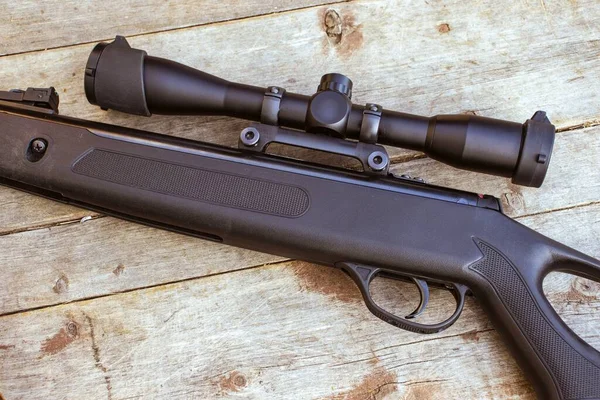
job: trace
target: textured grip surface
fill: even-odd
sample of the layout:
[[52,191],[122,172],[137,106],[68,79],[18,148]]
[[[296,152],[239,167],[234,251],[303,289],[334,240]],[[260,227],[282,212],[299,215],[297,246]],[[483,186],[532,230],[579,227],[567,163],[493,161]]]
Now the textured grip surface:
[[549,371],[563,399],[593,399],[600,398],[600,368],[587,359],[573,348],[557,331],[544,315],[536,302],[533,294],[514,266],[505,257],[492,247],[481,241],[476,241],[485,257],[469,267],[485,277],[493,287],[516,323]]
[[140,189],[219,205],[286,217],[299,217],[309,208],[309,198],[307,193],[299,187],[197,168],[103,150],[95,149],[88,153],[76,162],[72,168],[74,173],[106,181]]

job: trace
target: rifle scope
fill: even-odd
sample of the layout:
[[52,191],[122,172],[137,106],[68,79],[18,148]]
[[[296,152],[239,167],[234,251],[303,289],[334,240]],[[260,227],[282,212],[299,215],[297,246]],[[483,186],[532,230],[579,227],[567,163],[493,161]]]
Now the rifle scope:
[[323,76],[316,93],[311,96],[290,93],[279,87],[273,86],[266,88],[234,83],[169,60],[150,56],[144,51],[131,48],[124,37],[118,36],[112,43],[98,43],[90,54],[86,67],[84,85],[88,101],[105,109],[112,109],[133,114],[149,116],[153,114],[184,115],[224,115],[331,136],[422,151],[432,158],[459,168],[512,178],[513,183],[526,186],[538,187],[542,184],[549,164],[556,131],[544,112],[539,111],[523,124],[473,115],[439,115],[430,118],[382,109],[378,104],[357,105],[351,103],[352,81],[343,75],[332,73]]

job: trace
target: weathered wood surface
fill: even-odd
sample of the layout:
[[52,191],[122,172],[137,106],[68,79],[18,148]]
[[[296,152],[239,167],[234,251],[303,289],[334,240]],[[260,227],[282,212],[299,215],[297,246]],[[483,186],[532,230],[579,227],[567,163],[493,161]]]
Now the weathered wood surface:
[[[93,399],[242,397],[247,398],[323,398],[332,399],[397,398],[531,398],[531,391],[475,302],[470,300],[460,322],[440,335],[420,336],[397,330],[367,314],[358,292],[342,272],[295,262],[238,272],[234,280],[227,274],[0,318],[3,388],[6,398],[26,398],[33,392],[41,398],[52,398],[58,393]],[[599,311],[600,302],[587,300],[579,303],[584,294],[574,284],[567,293],[571,301],[562,308],[591,314]],[[597,335],[582,335],[598,347],[600,341]],[[434,310],[442,303],[433,302]]]
[[271,1],[190,1],[168,2],[157,0],[134,0],[121,4],[109,1],[95,2],[84,2],[73,0],[53,0],[44,2],[28,1],[11,1],[3,2],[3,17],[0,21],[0,30],[3,34],[3,39],[0,45],[0,55],[40,50],[97,41],[120,35],[137,35],[237,19],[279,12],[323,4],[337,3],[334,1],[310,0],[295,1],[291,0]]
[[[368,313],[354,285],[339,271],[193,239],[101,216],[0,187],[0,389],[0,398],[181,398],[200,397],[373,399],[468,398],[533,398],[532,392],[475,301],[471,298],[458,324],[438,335],[419,336],[387,326]],[[280,84],[293,91],[310,93],[322,73],[337,70],[355,79],[355,102],[378,101],[388,108],[423,114],[465,112],[523,121],[536,109],[544,108],[563,132],[558,134],[549,174],[542,190],[519,188],[502,179],[458,171],[428,159],[412,159],[414,152],[394,151],[394,172],[426,177],[427,182],[500,196],[508,214],[544,234],[600,258],[600,137],[598,101],[600,58],[599,6],[593,1],[547,3],[529,0],[502,6],[496,2],[461,2],[429,3],[364,1],[304,8],[318,2],[221,3],[196,16],[189,13],[198,5],[186,2],[170,7],[173,17],[165,21],[141,11],[155,2],[134,3],[117,18],[107,18],[115,2],[103,2],[96,26],[60,23],[84,18],[92,8],[66,1],[54,7],[25,2],[10,4],[8,14],[20,20],[0,24],[6,34],[0,53],[20,53],[0,57],[0,88],[55,85],[60,91],[63,114],[233,145],[244,122],[217,118],[131,117],[89,106],[83,94],[81,70],[94,42],[117,33],[135,35],[130,42],[154,55],[172,58],[226,78],[259,85]],[[580,279],[554,273],[544,285],[550,300],[574,331],[600,349],[599,285]],[[382,287],[378,300],[389,306],[414,302],[415,290]],[[340,15],[341,40],[323,23],[330,7]],[[436,294],[430,308],[435,317],[447,310],[447,298]],[[13,33],[25,30],[35,39],[20,43]],[[47,16],[24,23],[31,10]],[[65,46],[37,53],[30,50],[56,46]],[[265,14],[293,8],[303,9],[269,15]],[[224,24],[210,22],[238,19]],[[45,28],[46,36],[34,33]]]

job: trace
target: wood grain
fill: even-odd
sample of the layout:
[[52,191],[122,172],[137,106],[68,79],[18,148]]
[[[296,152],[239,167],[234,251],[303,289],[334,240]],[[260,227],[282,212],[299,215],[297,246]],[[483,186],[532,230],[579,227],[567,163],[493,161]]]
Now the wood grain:
[[44,227],[56,225],[70,221],[79,220],[87,216],[95,216],[99,214],[60,203],[33,195],[7,187],[0,186],[0,208],[2,211],[0,214],[0,236],[16,232],[37,229]]
[[47,305],[100,296],[112,293],[218,273],[281,260],[282,258],[217,244],[111,218],[92,220],[30,231],[0,237],[0,242],[3,250],[0,254],[0,265],[3,272],[1,287],[0,313],[12,312]]
[[[362,399],[366,398],[445,399],[483,398],[497,399],[534,398],[531,390],[476,303],[470,298],[459,322],[441,334],[422,336],[399,330],[376,319],[365,309],[358,291],[341,271],[292,262],[189,281],[0,318],[0,374],[3,378],[2,394],[7,398],[22,398],[32,392],[44,398],[63,392],[75,397],[85,387],[85,398],[213,398],[217,397],[274,398]],[[590,322],[600,306],[597,298],[578,305],[576,320]],[[583,335],[585,339],[598,347],[600,343],[598,336]],[[393,291],[395,302],[407,300],[399,291]],[[433,292],[433,310],[443,305]],[[572,309],[573,305],[567,302],[559,311]],[[571,297],[581,293],[571,287]]]
[[3,33],[3,39],[0,45],[0,55],[28,52],[103,40],[118,35],[137,35],[237,19],[330,3],[326,1],[312,0],[292,1],[288,0],[272,1],[219,1],[188,1],[168,2],[157,0],[132,0],[121,6],[112,1],[90,2],[53,0],[41,2],[31,1],[3,2],[3,17],[0,21],[0,29]]
[[[598,38],[600,34],[591,22],[597,20],[600,13],[592,0],[554,3],[555,13],[535,2],[520,2],[509,9],[494,2],[479,2],[478,6],[455,0],[449,3],[410,7],[406,1],[387,3],[367,1],[313,8],[230,22],[133,37],[129,40],[133,46],[147,50],[151,55],[170,58],[231,80],[263,86],[279,84],[294,92],[312,93],[321,74],[338,70],[354,79],[354,100],[358,103],[377,101],[386,107],[424,115],[471,111],[479,114],[523,121],[542,106],[559,126],[568,126],[598,118],[596,76],[600,66]],[[83,68],[94,43],[6,57],[0,59],[3,74],[0,79],[1,87],[55,86],[61,91],[63,114],[150,129],[179,135],[208,138],[222,135],[227,131],[213,132],[222,119],[210,119],[216,124],[203,127],[199,118],[161,117],[151,119],[104,112],[86,102],[83,93]],[[324,24],[325,10],[335,9],[343,20],[340,43],[331,43]],[[448,32],[439,32],[438,24],[445,19],[452,29]],[[524,24],[525,20],[537,19],[545,23]]]

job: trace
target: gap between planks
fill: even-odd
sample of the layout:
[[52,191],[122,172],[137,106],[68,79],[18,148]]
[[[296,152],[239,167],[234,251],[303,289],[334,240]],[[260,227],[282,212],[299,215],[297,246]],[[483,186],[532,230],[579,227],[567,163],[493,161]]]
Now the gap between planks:
[[[241,17],[220,20],[182,26],[178,27],[162,29],[135,34],[128,34],[127,38],[139,37],[163,33],[209,26],[215,26],[247,20],[270,17],[276,15],[283,15],[290,13],[316,8],[329,6],[344,3],[351,3],[357,0],[338,0],[325,3],[300,7],[278,11],[274,11]],[[113,40],[113,37],[101,38],[90,41],[83,41],[66,45],[57,46],[10,53],[0,55],[0,58],[48,51],[84,45]]]
[[556,129],[556,133],[567,132],[576,130],[589,128],[594,127],[600,125],[600,119],[592,119],[578,124],[567,126],[559,128]]
[[547,210],[520,215],[515,217],[511,217],[512,219],[517,220],[529,217],[543,215],[552,213],[559,212],[592,206],[600,204],[600,201],[593,201],[570,206],[560,207],[551,210]]
[[141,290],[151,289],[159,287],[173,285],[200,279],[222,275],[232,272],[245,271],[270,266],[275,266],[284,263],[289,263],[291,259],[286,259],[284,260],[265,263],[219,272],[207,274],[200,277],[192,277],[143,286],[117,291],[100,295],[79,298],[75,300],[62,302],[19,310],[2,313],[0,313],[0,318],[18,314],[27,313],[65,305],[91,301],[103,298],[117,295],[121,295]]

